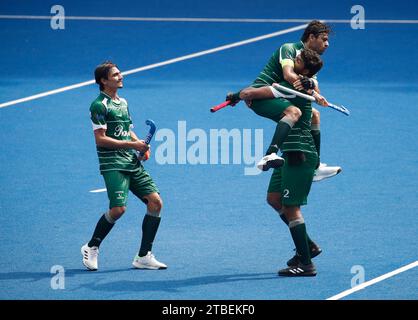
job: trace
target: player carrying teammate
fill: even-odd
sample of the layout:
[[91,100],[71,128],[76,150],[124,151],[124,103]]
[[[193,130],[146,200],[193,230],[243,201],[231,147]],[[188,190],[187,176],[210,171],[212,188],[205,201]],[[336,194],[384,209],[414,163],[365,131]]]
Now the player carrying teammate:
[[[285,97],[272,86],[264,86],[256,88],[251,87],[241,91],[242,97],[251,108],[267,96],[272,95],[281,103],[275,103],[276,109],[280,106],[284,109],[285,117],[293,121],[289,131],[280,147],[283,152],[283,160],[280,166],[274,169],[268,188],[267,201],[279,213],[280,217],[288,226],[296,248],[296,255],[287,262],[289,267],[278,272],[280,276],[316,276],[316,269],[311,260],[323,251],[310,239],[307,233],[305,224],[300,207],[307,204],[307,200],[316,167],[319,160],[314,141],[311,132],[312,109],[310,101],[296,96],[289,96]],[[311,76],[320,70],[323,64],[319,54],[309,49],[304,49],[296,57],[294,63],[294,73],[303,76]],[[263,115],[274,119],[276,115],[271,104],[264,104]],[[283,79],[280,84],[290,87],[290,84]]]
[[[304,75],[297,74],[294,69],[295,65],[295,59],[304,48],[313,50],[321,55],[329,47],[328,36],[331,30],[329,26],[319,21],[313,20],[306,28],[300,41],[296,43],[289,43],[282,45],[279,49],[275,51],[264,69],[250,87],[236,93],[231,93],[227,95],[227,100],[232,100],[234,105],[242,99],[247,100],[252,88],[268,87],[273,83],[277,83],[289,86],[290,83],[298,90],[312,90],[316,97],[318,103],[325,106],[327,102],[319,93],[319,89],[316,74]],[[260,115],[271,119],[278,123],[270,145],[264,158],[259,162],[258,167],[265,171],[272,167],[274,168],[283,164],[283,159],[277,155],[279,149],[294,123],[300,118],[300,112],[291,106],[285,98],[281,98],[272,92],[266,92],[266,95],[258,97],[256,99],[265,99],[254,102],[250,107],[254,112]],[[314,181],[319,181],[325,178],[331,177],[341,172],[341,167],[328,167],[324,164],[321,164],[318,159],[317,169],[315,173]],[[319,111],[313,108],[311,131],[319,157],[320,153],[320,115]]]
[[[280,166],[274,169],[268,188],[267,201],[278,213],[281,219],[289,226],[292,236],[295,236],[296,254],[286,263],[291,267],[298,266],[301,257],[299,239],[305,237],[309,248],[309,259],[304,260],[307,264],[311,264],[310,259],[319,255],[322,251],[319,247],[308,235],[304,224],[293,230],[295,224],[290,222],[301,218],[300,206],[306,204],[317,162],[312,161],[319,161],[313,137],[310,131],[312,111],[311,102],[300,97],[292,96],[285,98],[281,97],[281,93],[271,86],[262,86],[257,88],[250,87],[241,91],[242,96],[251,109],[261,101],[267,116],[273,117],[280,115],[274,113],[278,107],[282,106],[286,116],[294,121],[289,133],[280,146],[284,154],[284,159]],[[309,49],[303,49],[296,57],[294,63],[294,71],[299,75],[308,76],[314,74],[320,70],[323,64],[319,54]],[[283,80],[279,83],[290,88],[290,84]],[[260,101],[271,95],[278,98]],[[295,231],[300,229],[301,228],[305,231]]]
[[315,267],[311,259],[320,253],[321,249],[309,238],[307,231],[305,222],[301,210],[301,206],[306,205],[316,166],[318,162],[318,156],[313,138],[310,132],[312,115],[312,108],[310,102],[295,99],[291,99],[292,103],[297,106],[300,111],[300,116],[298,120],[292,127],[289,134],[284,141],[282,145],[283,156],[285,160],[283,166],[275,169],[270,180],[268,191],[268,195],[272,195],[279,196],[280,207],[276,208],[282,219],[288,226],[291,235],[296,248],[296,255],[287,262],[288,268],[282,269],[278,271],[278,276],[315,276],[317,272]]
[[90,111],[101,171],[106,185],[109,202],[109,209],[99,220],[90,241],[81,247],[81,251],[83,258],[83,264],[90,270],[97,270],[99,249],[101,243],[111,230],[116,221],[125,213],[129,190],[147,205],[147,211],[142,222],[142,238],[140,248],[132,263],[135,268],[144,269],[167,269],[166,265],[156,260],[151,250],[161,219],[160,214],[162,203],[157,187],[150,176],[144,168],[140,160],[147,160],[138,158],[135,151],[147,152],[149,147],[144,141],[139,139],[132,130],[132,122],[126,100],[118,96],[117,91],[123,87],[123,77],[117,66],[108,60],[95,69],[95,79],[100,88],[100,95],[91,103]]

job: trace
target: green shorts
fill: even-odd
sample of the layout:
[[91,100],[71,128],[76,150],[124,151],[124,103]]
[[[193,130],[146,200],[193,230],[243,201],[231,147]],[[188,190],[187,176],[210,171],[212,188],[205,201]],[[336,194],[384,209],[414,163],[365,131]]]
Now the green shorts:
[[288,163],[287,154],[284,155],[285,163],[282,167],[275,169],[271,177],[268,189],[268,193],[277,192],[281,194],[281,201],[284,206],[301,206],[307,204],[307,198],[309,194],[314,174],[315,168],[317,164],[318,158],[316,153],[305,153],[306,160],[299,165],[289,165]]
[[143,167],[138,170],[133,172],[123,171],[109,171],[102,173],[104,178],[108,196],[110,202],[108,207],[110,208],[122,206],[126,206],[128,197],[129,189],[136,196],[143,201],[144,201],[143,197],[152,193],[160,193],[156,185],[150,176]]
[[[290,106],[303,106],[307,104],[306,100],[300,97],[296,97],[287,99],[285,98],[280,97],[276,98],[257,100],[252,100],[251,108],[256,114],[266,118],[268,118],[276,122],[279,122],[283,116],[283,112]],[[259,83],[256,81],[250,86],[257,88],[267,86],[265,83]]]
[[278,123],[283,116],[283,113],[288,107],[293,105],[291,102],[283,98],[272,98],[274,99],[253,100],[250,108],[258,115],[263,117],[268,118]]

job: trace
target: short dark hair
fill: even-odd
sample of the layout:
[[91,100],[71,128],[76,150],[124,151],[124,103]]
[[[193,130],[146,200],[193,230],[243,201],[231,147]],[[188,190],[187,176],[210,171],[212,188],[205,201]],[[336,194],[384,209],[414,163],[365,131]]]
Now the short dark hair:
[[312,34],[317,38],[319,34],[323,33],[327,33],[328,34],[332,32],[331,26],[327,24],[321,22],[317,20],[312,20],[305,29],[301,39],[302,42],[306,42],[308,39],[310,34]]
[[310,77],[314,76],[315,74],[319,72],[323,65],[323,61],[318,53],[310,49],[305,48],[307,49],[302,50],[300,54],[302,60],[303,60],[304,64],[304,68],[308,70],[309,72],[307,76]]
[[100,88],[100,90],[104,90],[104,87],[101,81],[102,78],[107,79],[108,79],[108,75],[111,68],[116,67],[117,67],[117,65],[110,61],[106,61],[101,64],[97,66],[94,72],[95,80],[96,83],[99,84]]

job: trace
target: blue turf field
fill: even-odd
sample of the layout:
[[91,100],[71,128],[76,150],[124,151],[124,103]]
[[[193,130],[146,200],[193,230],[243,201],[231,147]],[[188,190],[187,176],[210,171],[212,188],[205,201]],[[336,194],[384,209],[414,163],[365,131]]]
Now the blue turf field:
[[[99,272],[86,272],[81,263],[80,246],[88,240],[99,217],[107,208],[107,194],[88,191],[105,187],[99,173],[88,109],[99,90],[93,84],[0,109],[0,136],[2,148],[0,155],[0,299],[266,299],[325,299],[351,288],[352,266],[364,267],[366,281],[417,261],[418,231],[418,130],[416,125],[418,94],[418,23],[368,23],[365,30],[353,30],[348,23],[335,23],[330,47],[324,56],[325,65],[319,76],[322,91],[329,100],[347,105],[353,114],[348,118],[332,110],[322,110],[322,161],[344,167],[340,176],[313,185],[308,204],[303,210],[309,233],[325,250],[315,261],[319,274],[316,278],[300,279],[277,278],[276,273],[294,252],[290,234],[276,214],[264,201],[270,174],[244,175],[245,164],[159,164],[152,157],[145,166],[158,184],[164,201],[163,218],[154,247],[155,256],[169,265],[169,269],[157,272],[132,270],[130,262],[138,249],[144,206],[131,195],[127,212],[102,244]],[[3,75],[0,79],[0,104],[92,79],[95,66],[106,59],[114,60],[122,70],[128,70],[301,25],[297,22],[279,23],[163,22],[66,20],[65,30],[51,30],[49,20],[15,19],[0,18],[0,36],[4,42],[0,53]],[[119,93],[128,100],[138,136],[146,136],[145,118],[152,118],[160,129],[170,129],[178,136],[179,121],[186,121],[187,130],[200,129],[209,136],[210,129],[264,130],[264,147],[269,141],[275,125],[251,112],[242,104],[210,115],[209,108],[222,101],[226,93],[245,87],[252,82],[275,49],[283,43],[298,41],[300,30],[268,39],[125,76],[125,88]],[[67,16],[246,18],[350,19],[351,1],[331,2],[322,1],[305,11],[310,1],[302,1],[298,7],[266,1],[211,1],[207,3],[192,1],[159,1],[154,4],[142,1],[118,1],[117,7],[92,2],[62,1]],[[417,267],[349,295],[343,299],[418,299]],[[417,19],[418,6],[400,0],[394,9],[389,1],[363,2],[367,19]],[[50,15],[50,8],[56,2],[16,1],[1,1],[0,15]],[[55,265],[63,266],[65,271],[65,290],[52,290],[50,269]],[[155,151],[162,142],[153,141],[152,147]]]

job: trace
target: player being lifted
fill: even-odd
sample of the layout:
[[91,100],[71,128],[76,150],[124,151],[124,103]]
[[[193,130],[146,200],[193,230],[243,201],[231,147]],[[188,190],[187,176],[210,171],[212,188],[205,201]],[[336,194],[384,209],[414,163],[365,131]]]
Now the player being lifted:
[[[327,24],[314,20],[306,27],[300,41],[296,43],[286,43],[276,50],[260,74],[250,87],[235,93],[227,94],[227,100],[231,100],[233,105],[242,100],[253,100],[249,107],[258,115],[271,119],[277,123],[276,129],[266,155],[257,165],[261,170],[265,171],[282,165],[284,160],[277,153],[293,125],[297,122],[301,115],[300,110],[291,104],[287,98],[269,87],[275,82],[290,87],[290,83],[296,90],[304,90],[313,93],[318,103],[324,106],[328,104],[325,98],[320,95],[316,73],[304,74],[296,74],[295,67],[296,58],[303,49],[310,49],[321,55],[329,46],[328,37],[331,30]],[[319,181],[336,175],[341,172],[341,167],[335,166],[327,166],[321,163],[318,158],[317,168],[315,172],[314,181]],[[312,120],[311,131],[319,158],[320,152],[320,112],[312,107]],[[260,88],[264,86],[264,90],[255,92],[253,88]]]
[[117,91],[123,87],[123,77],[117,66],[108,60],[95,69],[95,79],[100,88],[100,94],[92,103],[90,109],[91,118],[100,166],[100,171],[105,181],[109,202],[109,209],[99,220],[90,241],[81,247],[81,251],[83,264],[90,270],[97,270],[99,247],[101,243],[111,230],[116,221],[125,213],[129,190],[147,205],[147,211],[142,222],[142,238],[140,248],[132,263],[135,268],[144,269],[167,269],[166,265],[156,260],[151,250],[161,219],[160,214],[162,203],[157,187],[150,176],[146,171],[136,155],[135,150],[146,153],[150,147],[143,141],[139,139],[132,129],[132,122],[126,100],[118,96]]

